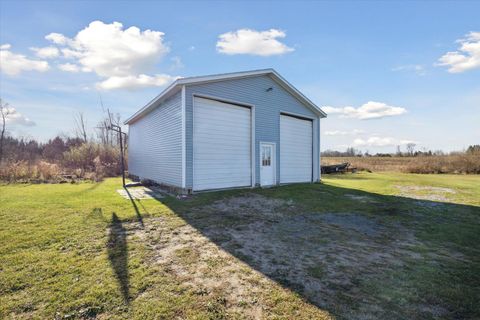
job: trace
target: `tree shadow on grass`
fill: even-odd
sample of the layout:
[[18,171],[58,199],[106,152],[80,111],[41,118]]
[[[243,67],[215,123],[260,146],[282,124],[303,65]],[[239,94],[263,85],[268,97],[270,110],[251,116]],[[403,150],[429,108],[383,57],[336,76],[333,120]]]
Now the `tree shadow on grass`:
[[[310,303],[342,318],[352,319],[361,318],[474,318],[480,315],[480,311],[475,302],[480,281],[476,276],[480,271],[480,261],[473,253],[479,251],[480,207],[376,194],[352,189],[317,184],[273,187],[267,190],[241,191],[199,194],[184,203],[170,198],[161,201],[180,217],[219,247],[286,288],[298,293]],[[268,199],[280,199],[279,204]]]
[[107,245],[108,258],[116,276],[125,303],[129,304],[129,282],[128,259],[128,253],[126,235],[126,230],[122,224],[122,222],[115,213],[112,213],[112,217],[109,229],[109,235]]

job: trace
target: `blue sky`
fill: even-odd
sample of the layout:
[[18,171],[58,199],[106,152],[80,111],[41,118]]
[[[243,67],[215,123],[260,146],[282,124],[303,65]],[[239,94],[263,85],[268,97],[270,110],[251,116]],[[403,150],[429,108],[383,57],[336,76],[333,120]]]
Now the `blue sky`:
[[157,94],[175,77],[200,75],[266,68],[273,68],[320,106],[326,106],[330,116],[322,122],[322,149],[344,149],[349,146],[372,152],[392,152],[398,146],[413,141],[421,148],[451,150],[459,150],[480,141],[480,2],[270,2],[155,2],[151,1],[91,2],[0,1],[0,43],[2,50],[0,81],[0,96],[16,109],[8,124],[12,135],[35,137],[45,141],[59,133],[73,134],[73,115],[79,111],[85,114],[89,127],[93,128],[102,115],[99,99],[100,94],[105,105],[125,119]]

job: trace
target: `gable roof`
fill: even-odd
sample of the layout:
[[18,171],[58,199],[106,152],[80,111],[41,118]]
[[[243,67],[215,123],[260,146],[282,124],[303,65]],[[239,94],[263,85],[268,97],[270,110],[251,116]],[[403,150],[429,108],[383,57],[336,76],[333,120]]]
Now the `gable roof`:
[[180,78],[176,80],[146,105],[131,116],[123,124],[131,124],[143,116],[155,109],[158,105],[157,103],[170,97],[181,89],[183,85],[197,84],[242,78],[264,75],[268,75],[288,92],[310,108],[310,109],[323,118],[328,115],[324,112],[316,105],[298,90],[273,69],[265,69],[221,74]]

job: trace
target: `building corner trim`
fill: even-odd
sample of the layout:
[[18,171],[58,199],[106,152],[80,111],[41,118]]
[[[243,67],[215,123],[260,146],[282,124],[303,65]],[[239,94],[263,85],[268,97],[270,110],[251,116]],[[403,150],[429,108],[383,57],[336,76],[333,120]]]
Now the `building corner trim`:
[[182,188],[185,189],[186,187],[186,90],[185,85],[182,86],[181,97],[181,110],[182,132]]

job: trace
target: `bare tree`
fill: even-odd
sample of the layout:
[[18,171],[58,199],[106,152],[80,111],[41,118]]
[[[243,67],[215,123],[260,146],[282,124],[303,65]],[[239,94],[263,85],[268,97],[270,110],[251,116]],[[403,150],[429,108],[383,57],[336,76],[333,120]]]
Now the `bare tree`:
[[109,124],[108,119],[103,118],[97,125],[96,130],[97,137],[101,144],[102,143],[104,145],[108,145],[109,143],[109,136],[108,129],[107,129]]
[[356,156],[359,152],[354,148],[352,147],[348,147],[346,150],[346,156],[352,157]]
[[406,146],[408,154],[411,156],[415,155],[414,154],[414,152],[416,145],[415,143],[408,143]]
[[0,97],[0,110],[1,124],[2,126],[0,134],[0,163],[1,163],[3,156],[3,148],[5,135],[6,129],[6,124],[7,116],[12,113],[12,109],[10,108],[8,103],[4,103]]
[[82,139],[84,142],[88,142],[87,141],[86,120],[84,116],[83,112],[78,112],[78,114],[74,115],[75,128],[75,132],[77,137]]
[[120,127],[120,114],[118,113],[114,115],[109,109],[104,107],[102,96],[100,92],[98,92],[100,105],[103,113],[107,115],[97,124],[96,131],[98,140],[104,145],[118,146],[119,142],[117,138],[117,132],[111,129],[112,125],[115,126]]
[[396,151],[396,155],[400,157],[402,156],[402,153],[400,145],[397,145]]
[[98,124],[96,128],[98,138],[102,144],[114,146],[118,145],[117,133],[109,129],[112,124],[120,127],[121,119],[119,114],[114,114],[107,110],[107,114]]
[[100,91],[99,94],[99,100],[103,114],[107,113],[107,115],[101,120],[99,122],[96,127],[97,137],[103,145],[111,145],[113,141],[112,137],[111,136],[112,132],[107,129],[110,127],[111,121],[112,116],[109,110],[104,107],[103,101]]

